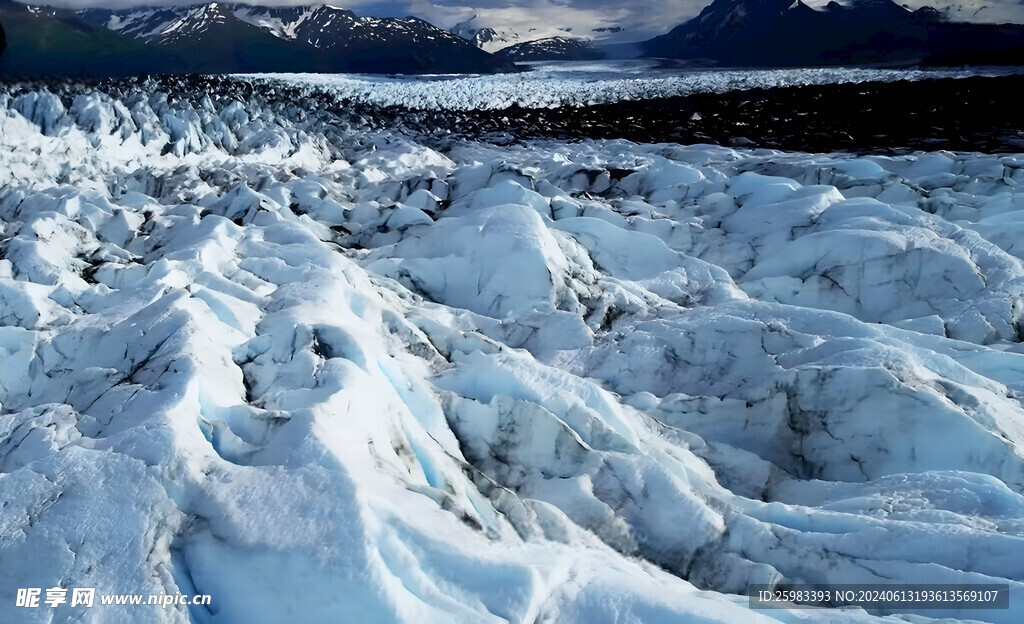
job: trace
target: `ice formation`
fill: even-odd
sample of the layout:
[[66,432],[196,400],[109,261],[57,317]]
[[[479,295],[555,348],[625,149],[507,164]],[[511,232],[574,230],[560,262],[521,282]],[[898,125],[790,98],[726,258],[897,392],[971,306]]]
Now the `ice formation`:
[[302,86],[318,91],[328,90],[339,98],[381,106],[399,106],[421,109],[472,110],[476,109],[497,110],[518,106],[528,108],[580,107],[614,102],[689,95],[696,93],[719,93],[744,89],[846,83],[877,82],[1006,75],[1018,72],[1020,68],[1000,67],[918,70],[838,67],[820,68],[741,70],[703,70],[685,66],[662,66],[659,61],[644,59],[631,61],[592,61],[523,63],[533,71],[508,74],[411,77],[347,74],[257,74],[240,76],[260,84]]
[[[1024,619],[1024,435],[1022,325],[1024,157],[941,154],[862,158],[613,141],[495,146],[464,140],[443,151],[400,131],[371,131],[328,110],[307,110],[260,92],[243,102],[229,93],[194,99],[137,89],[52,92],[38,88],[0,93],[0,622],[337,622],[339,615],[365,622],[924,622],[947,617],[1011,623]],[[746,584],[782,582],[1006,582],[1011,588],[1011,610],[890,615],[853,610],[747,610]],[[10,598],[17,587],[91,586],[105,592],[211,593],[211,607],[118,607],[18,609]]]

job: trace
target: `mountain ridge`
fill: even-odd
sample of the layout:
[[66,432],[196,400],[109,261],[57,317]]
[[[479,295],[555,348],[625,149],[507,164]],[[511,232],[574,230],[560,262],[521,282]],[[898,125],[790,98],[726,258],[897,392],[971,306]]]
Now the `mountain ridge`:
[[605,54],[588,40],[580,38],[552,37],[522,42],[503,48],[495,53],[497,57],[520,62],[560,60],[597,60],[605,58]]
[[710,61],[725,65],[772,66],[831,65],[896,65],[1019,64],[1024,61],[1024,25],[996,25],[946,21],[938,11],[925,7],[914,12],[890,0],[849,0],[842,4],[833,0],[820,7],[812,7],[800,0],[715,0],[696,16],[665,34],[640,43],[643,56]]
[[[150,73],[317,72],[410,73],[489,73],[514,70],[516,66],[418,18],[386,18],[358,17],[350,11],[323,4],[281,8],[239,3],[215,2],[191,5],[117,9],[43,9],[6,0],[0,0],[0,17],[21,21],[18,53],[3,71],[23,75],[82,75],[111,76]],[[60,62],[67,41],[74,41],[77,56],[65,68]],[[89,61],[90,54],[104,56],[103,63]],[[84,32],[93,44],[81,40]]]

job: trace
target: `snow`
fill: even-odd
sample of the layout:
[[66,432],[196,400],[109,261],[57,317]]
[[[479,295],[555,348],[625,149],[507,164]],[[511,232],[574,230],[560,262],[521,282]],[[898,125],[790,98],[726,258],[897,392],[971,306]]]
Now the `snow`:
[[386,38],[385,34],[377,31],[382,28],[392,31],[403,31],[415,40],[421,30],[427,39],[434,39],[438,36],[456,38],[415,18],[385,18],[357,17],[346,9],[320,4],[290,7],[272,7],[241,4],[221,4],[216,2],[207,4],[140,7],[118,9],[105,23],[106,27],[140,39],[165,43],[185,34],[206,32],[212,24],[225,22],[229,15],[282,39],[293,40],[301,39],[315,47],[344,47],[350,44],[351,29],[362,30],[359,36],[380,39]]
[[973,22],[999,24],[1014,23],[1020,23],[1024,20],[1019,7],[1011,3],[989,3],[982,0],[910,0],[903,5],[908,9],[915,10],[924,7],[936,8],[943,19],[954,22]]
[[[0,595],[13,596],[17,587],[96,587],[99,593],[210,593],[207,607],[20,609],[0,600],[0,621],[335,622],[339,613],[374,622],[838,622],[909,621],[857,610],[748,610],[747,583],[1002,582],[1011,588],[1009,611],[924,610],[907,618],[1019,622],[1024,616],[1024,353],[1022,335],[1024,257],[1018,241],[1024,157],[946,153],[863,157],[605,141],[497,146],[461,140],[442,153],[426,139],[395,130],[375,131],[326,109],[302,112],[265,94],[244,101],[220,92],[183,99],[130,86],[113,97],[102,90],[0,92],[0,461]],[[415,92],[418,82],[382,84]]]
[[1014,68],[980,68],[960,70],[912,70],[849,68],[774,69],[768,70],[709,70],[661,67],[656,60],[596,62],[546,62],[526,65],[533,71],[490,75],[406,77],[350,74],[277,74],[239,75],[239,79],[271,85],[281,83],[329,93],[341,98],[383,106],[402,106],[421,109],[503,109],[516,105],[529,108],[575,107],[612,102],[769,87],[874,81],[915,80],[946,77],[959,78],[977,75],[999,75],[1016,72]]
[[449,29],[450,32],[470,41],[480,48],[490,53],[494,53],[502,49],[521,43],[556,37],[562,37],[573,38],[572,27],[565,29],[541,22],[519,29],[498,23],[501,18],[494,14],[482,16],[475,13],[471,18],[458,23]]

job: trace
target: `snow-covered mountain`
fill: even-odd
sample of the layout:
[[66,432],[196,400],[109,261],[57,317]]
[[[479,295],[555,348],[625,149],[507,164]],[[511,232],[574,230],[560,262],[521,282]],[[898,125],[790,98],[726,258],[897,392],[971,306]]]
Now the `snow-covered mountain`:
[[194,40],[224,29],[224,24],[235,21],[252,26],[281,39],[298,42],[323,50],[338,50],[382,43],[392,47],[413,46],[442,46],[463,48],[460,38],[417,18],[388,18],[358,17],[352,11],[327,5],[316,5],[292,7],[270,7],[242,4],[209,3],[204,5],[157,7],[117,10],[92,9],[83,11],[82,15],[92,22],[105,24],[108,28],[148,42],[160,44],[182,40]]
[[[82,49],[67,59],[69,67],[85,63],[87,70],[66,72],[114,75],[143,71],[148,73],[179,72],[226,73],[244,71],[271,72],[338,72],[350,71],[396,73],[484,73],[513,69],[512,64],[495,58],[454,35],[417,18],[385,18],[357,17],[350,11],[323,5],[283,8],[221,3],[127,9],[86,9],[74,14],[66,10],[43,12],[32,7],[0,0],[0,15],[9,14],[29,23],[18,46],[26,50],[37,49],[40,53],[26,55],[2,70],[31,74],[40,65],[33,57],[59,56],[65,50]],[[59,63],[47,63],[48,73],[60,73]],[[102,62],[88,60],[99,55],[108,57]],[[127,51],[145,51],[141,56]]]
[[1024,25],[989,25],[948,22],[931,6],[914,11],[889,0],[715,0],[697,16],[665,34],[641,44],[649,56],[708,59],[728,64],[761,65],[882,64],[1017,64],[1024,61]]
[[[112,12],[104,25],[109,28],[145,42],[161,45],[191,45],[203,43],[223,37],[226,30],[232,26],[244,28],[224,5],[216,3],[174,8],[156,8],[139,11],[118,13]],[[88,19],[93,17],[92,12],[87,10],[81,14]]]
[[993,2],[989,0],[965,0],[961,1],[939,0],[906,0],[905,5],[912,10],[923,8],[934,8],[943,19],[956,22],[973,22],[998,24],[1007,23],[1024,23],[1024,6],[1017,2]]
[[471,42],[478,47],[492,53],[509,46],[522,41],[522,37],[510,27],[481,27],[477,24],[478,16],[473,17],[457,24],[451,28],[450,32]]
[[[792,30],[812,24],[824,27],[819,31],[808,31],[805,36],[811,39],[839,37],[845,41],[845,30],[861,26],[860,22],[867,18],[874,20],[894,20],[899,24],[911,15],[910,11],[890,0],[849,0],[841,3],[834,0],[805,1],[799,0],[715,0],[701,11],[699,15],[674,29],[665,37],[657,38],[653,42],[678,46],[684,50],[691,48],[697,51],[708,48],[744,45],[747,40],[756,40],[759,45],[767,37],[783,38]],[[790,46],[798,48],[801,41],[793,41]],[[884,28],[886,24],[875,21],[876,27]],[[761,53],[771,55],[773,50],[765,49]],[[748,48],[755,48],[753,44],[746,44]],[[853,19],[853,25],[846,22]]]
[[[413,134],[342,107],[328,91],[292,91],[284,81],[134,81],[98,87],[0,87],[0,479],[0,622],[305,622],[540,622],[868,623],[978,620],[1006,624],[1024,620],[1024,219],[1024,156],[939,153],[892,156],[817,155],[619,141],[545,142],[507,146]],[[750,583],[1000,583],[1010,590],[1009,609],[924,609],[895,618],[858,609],[750,610],[743,592]],[[159,605],[19,608],[17,588],[95,588],[97,594],[211,594],[211,606]]]
[[479,48],[493,53],[508,47],[526,42],[557,37],[568,39],[579,37],[581,35],[573,35],[573,27],[561,27],[537,23],[518,29],[504,25],[499,25],[478,15],[472,17],[457,24],[450,29],[453,34],[470,41]]
[[605,55],[588,40],[576,38],[553,37],[520,43],[503,48],[497,52],[496,56],[518,62],[557,60],[592,60],[604,58]]
[[642,37],[632,36],[620,25],[616,25],[607,19],[597,19],[592,15],[587,15],[576,24],[558,24],[545,20],[541,15],[529,20],[516,11],[514,25],[501,21],[509,13],[498,11],[476,14],[448,29],[453,33],[471,42],[479,48],[495,54],[500,57],[524,61],[551,60],[586,60],[605,57],[603,47],[611,42],[634,41]]

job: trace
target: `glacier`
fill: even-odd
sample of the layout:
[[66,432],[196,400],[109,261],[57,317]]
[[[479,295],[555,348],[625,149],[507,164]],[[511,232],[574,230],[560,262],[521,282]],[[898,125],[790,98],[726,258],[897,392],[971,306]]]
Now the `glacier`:
[[375,74],[238,74],[237,78],[266,89],[280,87],[299,88],[308,96],[326,91],[337,99],[382,107],[395,106],[414,109],[458,111],[483,110],[502,110],[514,107],[533,108],[583,107],[602,104],[764,88],[835,84],[905,81],[982,76],[993,77],[1019,74],[1022,68],[986,66],[938,69],[893,69],[862,67],[827,67],[768,69],[707,69],[685,64],[674,64],[663,59],[635,59],[631,60],[596,61],[523,62],[519,64],[530,71],[495,74],[440,74],[421,76],[386,76]]
[[[399,128],[377,129],[341,108],[301,106],[269,89],[226,88],[205,95],[153,80],[96,87],[15,85],[0,94],[0,622],[336,622],[340,616],[367,622],[1019,622],[1024,616],[1024,254],[1022,246],[1024,156],[947,153],[859,156],[606,141],[536,141],[500,146],[464,139],[443,144]],[[846,609],[748,609],[748,583],[1007,583],[1009,610],[891,613]],[[17,587],[94,587],[101,593],[205,593],[211,606],[16,608]]]

